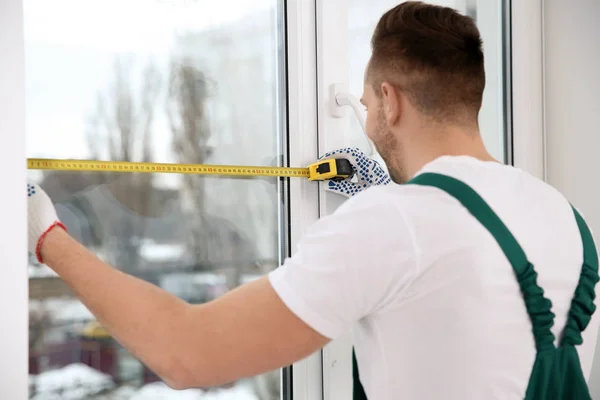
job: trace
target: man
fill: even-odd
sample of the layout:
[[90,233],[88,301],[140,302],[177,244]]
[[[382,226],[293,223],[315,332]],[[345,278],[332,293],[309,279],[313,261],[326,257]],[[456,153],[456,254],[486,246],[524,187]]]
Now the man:
[[484,148],[477,122],[485,82],[482,43],[474,22],[450,9],[408,1],[387,12],[379,22],[372,38],[372,57],[366,70],[363,102],[368,111],[367,132],[388,166],[394,186],[376,163],[355,150],[340,150],[326,156],[347,157],[356,163],[358,182],[329,182],[328,190],[348,195],[357,193],[332,215],[320,220],[307,233],[294,256],[263,279],[247,284],[210,303],[193,307],[142,281],[123,274],[99,260],[60,229],[50,200],[36,186],[30,188],[29,247],[63,278],[111,333],[174,388],[213,385],[288,365],[319,349],[353,327],[357,362],[355,399],[505,399],[590,398],[585,381],[589,377],[599,324],[593,303],[598,264],[596,249],[583,219],[556,190],[522,171],[496,162]]

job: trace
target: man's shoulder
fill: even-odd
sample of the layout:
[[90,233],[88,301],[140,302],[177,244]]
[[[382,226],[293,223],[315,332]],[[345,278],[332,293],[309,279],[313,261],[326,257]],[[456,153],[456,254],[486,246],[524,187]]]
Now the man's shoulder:
[[373,186],[361,192],[350,199],[346,204],[350,207],[358,207],[375,206],[373,207],[391,205],[395,207],[403,207],[420,206],[429,200],[439,197],[440,192],[434,188],[409,183],[403,184],[397,184],[392,183],[382,186]]
[[357,194],[343,203],[331,216],[333,220],[343,220],[343,224],[357,224],[378,231],[382,228],[394,226],[394,231],[386,230],[386,235],[401,234],[403,230],[410,229],[414,219],[425,214],[432,216],[442,209],[439,205],[446,201],[442,193],[431,188],[415,185],[393,184],[382,186],[374,186]]
[[[455,212],[462,214],[460,203],[446,192],[435,187],[409,183],[403,184],[391,184],[383,186],[374,186],[356,195],[344,204],[340,211],[345,212],[354,212],[367,209],[384,218],[392,213],[400,214],[408,222],[426,215],[433,218]],[[506,166],[506,168],[495,167],[491,169],[431,171],[452,177],[461,181],[468,185],[487,201],[493,207],[499,203],[515,204],[516,209],[518,204],[528,204],[550,198],[556,203],[556,207],[563,207],[566,201],[560,192],[545,182],[534,177],[518,169]],[[373,212],[376,210],[385,210],[385,213]]]
[[[367,211],[376,219],[378,214],[383,218],[390,217],[390,213],[398,213],[410,220],[413,214],[421,215],[423,210],[427,210],[427,215],[444,214],[461,208],[454,198],[442,190],[434,187],[409,183],[397,184],[391,183],[387,185],[373,186],[359,193],[348,200],[339,208],[338,212],[345,213],[351,213]],[[495,165],[484,167],[459,165],[455,168],[438,168],[427,171],[449,176],[467,184],[487,201],[493,205],[498,202],[517,203],[528,203],[549,197],[558,201],[565,198],[560,192],[545,182],[519,169],[509,166]]]

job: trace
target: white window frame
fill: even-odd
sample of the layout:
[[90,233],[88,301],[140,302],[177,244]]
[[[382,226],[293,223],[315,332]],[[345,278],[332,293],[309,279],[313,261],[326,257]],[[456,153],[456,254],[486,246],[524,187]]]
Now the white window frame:
[[543,77],[543,0],[531,0],[529,1],[511,1],[511,36],[512,54],[511,61],[512,83],[512,124],[513,138],[512,142],[514,166],[522,169],[541,179],[546,179],[545,164],[544,104]]
[[0,234],[0,254],[2,258],[0,265],[2,276],[0,280],[0,320],[4,329],[0,343],[0,390],[3,398],[18,400],[28,399],[28,288],[27,265],[27,220],[25,196],[26,169],[25,156],[25,84],[23,18],[22,2],[18,0],[1,0],[0,5],[0,59],[4,61],[0,63],[0,166],[3,170],[2,193],[0,203],[3,210],[3,228]]
[[[349,124],[351,118],[355,118],[351,111],[345,109],[342,117],[333,116],[331,112],[332,100],[331,85],[340,83],[348,86],[349,75],[348,62],[348,9],[346,0],[316,0],[317,85],[318,89],[317,97],[318,111],[318,151],[320,155],[328,151],[343,147],[351,143]],[[350,334],[346,333],[343,337],[329,343],[322,351],[323,364],[323,400],[346,400],[352,398],[352,360],[351,356],[352,342]],[[320,216],[330,215],[345,200],[339,195],[324,191],[322,184],[320,188],[319,206]]]
[[[287,63],[288,123],[288,166],[304,166],[314,162],[318,154],[317,141],[317,82],[315,30],[315,2],[311,0],[286,0]],[[319,219],[319,186],[304,179],[289,180],[289,235],[288,242],[290,247],[287,254],[293,254],[300,239],[308,227]],[[323,398],[322,352],[317,352],[292,366],[292,391],[294,400],[314,400]]]

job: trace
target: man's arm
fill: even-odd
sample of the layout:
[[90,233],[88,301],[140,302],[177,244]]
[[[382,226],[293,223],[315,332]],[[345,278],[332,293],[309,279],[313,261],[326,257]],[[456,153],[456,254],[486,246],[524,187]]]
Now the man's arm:
[[309,355],[325,345],[329,340],[316,332],[291,312],[274,291],[266,277],[240,287],[213,301],[200,305],[191,305],[155,286],[119,271],[106,264],[74,240],[63,229],[53,229],[44,238],[40,252],[44,262],[58,273],[110,333],[125,347],[174,388],[205,387],[227,383],[243,377],[248,377],[288,365]]
[[[62,230],[52,202],[39,186],[28,184],[28,249],[42,261],[56,271],[115,338],[170,385],[177,388],[212,386],[286,366],[311,354],[342,333],[362,317],[384,306],[392,295],[412,274],[414,261],[413,250],[398,244],[409,243],[402,220],[398,221],[393,203],[379,201],[376,192],[355,203],[350,200],[331,217],[322,219],[303,240],[296,255],[266,277],[245,285],[209,303],[193,306],[148,283],[122,273],[101,261]],[[372,163],[361,162],[368,170],[357,169],[358,176],[379,176]],[[359,177],[360,185],[351,189],[352,194],[358,192],[373,183],[363,177]],[[380,232],[383,225],[393,226],[393,232],[374,239],[373,233]],[[348,194],[348,185],[338,188],[329,184],[328,190]],[[353,150],[350,158],[357,156],[358,152]]]

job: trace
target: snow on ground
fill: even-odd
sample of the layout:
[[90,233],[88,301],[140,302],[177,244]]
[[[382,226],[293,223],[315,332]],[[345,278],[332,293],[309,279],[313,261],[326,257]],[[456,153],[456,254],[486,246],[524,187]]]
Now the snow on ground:
[[85,399],[100,392],[114,388],[115,385],[111,377],[83,364],[71,364],[61,369],[44,372],[31,378],[34,385],[36,393],[32,400],[47,400],[60,398],[62,400],[76,400]]
[[241,384],[229,389],[224,389],[206,393],[202,399],[203,400],[259,400],[252,390],[249,386]]
[[157,382],[146,385],[138,389],[128,386],[116,388],[111,376],[102,373],[92,368],[82,364],[72,364],[63,368],[42,373],[38,375],[30,375],[30,386],[35,388],[35,393],[30,400],[86,400],[90,399],[99,400],[259,400],[248,383],[240,383],[231,388],[205,391],[199,389],[177,390],[172,389],[162,382]]
[[177,391],[169,388],[168,386],[161,382],[154,382],[143,387],[129,399],[131,400],[161,400],[165,399],[174,400],[192,400],[203,399],[204,391],[197,389],[192,389]]
[[128,400],[259,400],[248,385],[240,384],[228,389],[220,389],[208,391],[204,391],[199,389],[191,389],[178,391],[171,389],[162,382],[156,382],[143,387],[132,397]]
[[[98,396],[98,398],[93,400],[131,400],[136,393],[137,389],[131,386],[123,386],[103,396]],[[87,399],[81,399],[84,400],[89,400]],[[167,400],[169,399],[164,399]]]

